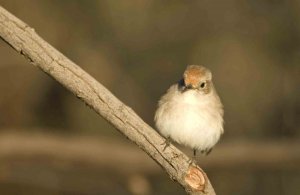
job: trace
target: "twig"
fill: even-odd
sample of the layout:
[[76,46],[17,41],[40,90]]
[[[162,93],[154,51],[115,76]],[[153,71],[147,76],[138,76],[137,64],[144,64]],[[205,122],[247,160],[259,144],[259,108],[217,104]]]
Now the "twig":
[[85,103],[114,126],[119,131],[136,144],[150,156],[154,160],[168,173],[172,180],[176,181],[190,194],[215,194],[214,190],[209,180],[203,170],[198,166],[189,164],[189,158],[175,147],[171,145],[163,152],[163,145],[164,139],[152,128],[143,121],[134,111],[119,100],[103,86],[78,66],[58,51],[35,33],[34,29],[30,27],[19,19],[14,16],[0,6],[0,37],[18,52],[29,60],[33,64],[52,77]]

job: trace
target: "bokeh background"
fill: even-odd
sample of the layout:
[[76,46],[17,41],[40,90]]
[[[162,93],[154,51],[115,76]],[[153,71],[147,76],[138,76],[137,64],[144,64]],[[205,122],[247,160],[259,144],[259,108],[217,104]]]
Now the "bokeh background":
[[[0,4],[35,29],[38,34],[102,83],[120,99],[135,110],[144,120],[153,126],[153,117],[157,101],[170,85],[178,81],[187,64],[203,64],[212,70],[214,82],[225,107],[225,135],[209,156],[198,158],[199,164],[208,174],[217,194],[228,195],[236,194],[245,195],[259,194],[286,195],[300,194],[300,121],[300,93],[299,89],[300,73],[300,1],[294,0],[280,1],[276,0],[182,1],[134,0],[127,1],[115,0],[82,1],[78,0],[0,0]],[[167,175],[147,156],[69,92],[10,48],[5,42],[0,41],[0,194],[52,194],[80,194],[84,195],[97,194],[184,194],[183,189],[169,179]],[[181,147],[190,156],[192,151]]]

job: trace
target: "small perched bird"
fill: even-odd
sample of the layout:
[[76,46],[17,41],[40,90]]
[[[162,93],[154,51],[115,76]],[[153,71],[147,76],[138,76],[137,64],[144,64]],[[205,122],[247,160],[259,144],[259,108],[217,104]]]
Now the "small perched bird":
[[155,124],[159,131],[166,139],[166,148],[169,143],[169,138],[180,144],[184,145],[193,149],[195,158],[197,150],[205,154],[209,154],[213,147],[218,141],[223,133],[223,107],[219,97],[212,83],[212,75],[211,71],[203,66],[197,65],[189,65],[184,72],[183,77],[180,81],[169,88],[166,94],[162,96],[158,104],[158,107],[155,114]]

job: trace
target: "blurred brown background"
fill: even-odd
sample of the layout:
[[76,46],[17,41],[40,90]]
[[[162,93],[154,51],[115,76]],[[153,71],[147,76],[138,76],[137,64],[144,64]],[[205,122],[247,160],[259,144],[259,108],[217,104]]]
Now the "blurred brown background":
[[[279,1],[275,0],[182,1],[133,0],[129,1],[113,0],[90,1],[70,0],[20,0],[0,0],[0,4],[35,29],[38,34],[93,76],[138,113],[147,122],[153,126],[153,116],[157,101],[170,85],[178,80],[187,64],[203,64],[212,70],[216,87],[225,106],[225,136],[210,155],[206,157],[199,157],[199,164],[206,170],[217,193],[227,195],[237,194],[246,195],[258,194],[293,195],[300,193],[300,138],[300,94],[299,90],[300,72],[300,0]],[[0,41],[0,194],[52,194],[184,194],[183,190],[169,179],[167,175],[148,157],[70,93],[11,49],[5,42]],[[192,152],[182,148],[190,156]]]

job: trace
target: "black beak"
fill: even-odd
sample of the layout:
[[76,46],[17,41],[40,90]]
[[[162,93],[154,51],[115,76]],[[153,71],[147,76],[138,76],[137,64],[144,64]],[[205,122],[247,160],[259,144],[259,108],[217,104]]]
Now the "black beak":
[[188,89],[193,89],[193,86],[190,84],[185,87]]
[[183,88],[182,92],[185,92],[191,89],[193,89],[192,85],[184,85]]

